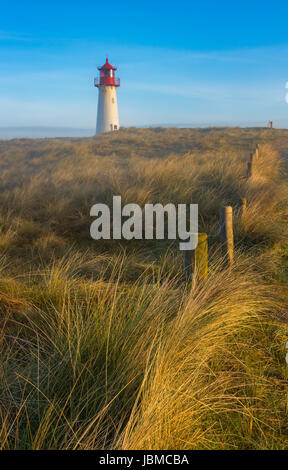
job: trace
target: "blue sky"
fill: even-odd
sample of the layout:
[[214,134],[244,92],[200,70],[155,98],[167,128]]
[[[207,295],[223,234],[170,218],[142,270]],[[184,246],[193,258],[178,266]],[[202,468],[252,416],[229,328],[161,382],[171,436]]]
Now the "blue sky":
[[288,127],[288,105],[285,101],[285,85],[288,80],[288,2],[280,1],[188,1],[101,1],[10,1],[0,0],[0,127],[21,126],[48,126],[94,128],[96,119],[97,90],[93,86],[93,79],[97,72],[97,65],[102,65],[107,54],[112,64],[117,65],[122,84],[118,92],[120,125],[191,124],[220,124],[225,123],[264,124],[271,118],[282,127]]

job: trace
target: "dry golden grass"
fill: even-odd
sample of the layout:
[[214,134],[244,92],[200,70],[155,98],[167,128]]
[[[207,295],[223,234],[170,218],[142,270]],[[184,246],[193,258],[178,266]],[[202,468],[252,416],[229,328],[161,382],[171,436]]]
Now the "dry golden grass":
[[[285,163],[282,159],[288,136],[285,131],[230,129],[195,130],[187,129],[130,129],[89,139],[0,142],[0,221],[0,300],[1,318],[0,339],[1,361],[0,449],[39,449],[287,449],[287,373],[284,359],[287,336],[286,313],[287,294],[284,285],[286,281],[287,234],[286,223],[288,200]],[[209,237],[210,257],[209,279],[191,290],[182,278],[182,257],[177,243],[149,241],[145,242],[93,241],[89,238],[90,207],[98,201],[111,205],[113,195],[121,195],[123,203],[132,202],[142,205],[149,202],[199,203],[201,231],[213,235],[218,229],[219,206],[231,204],[235,209],[236,263],[231,271],[222,267],[218,239]],[[256,142],[261,144],[255,177],[247,182],[245,176],[248,157]],[[248,197],[247,216],[242,221],[238,208],[241,197]]]

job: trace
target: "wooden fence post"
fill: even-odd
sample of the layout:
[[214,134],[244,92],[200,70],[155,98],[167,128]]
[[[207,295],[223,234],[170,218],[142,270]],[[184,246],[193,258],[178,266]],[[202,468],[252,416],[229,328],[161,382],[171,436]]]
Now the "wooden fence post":
[[220,209],[220,238],[222,245],[222,252],[225,259],[229,266],[233,265],[234,257],[234,247],[233,224],[233,210],[231,206],[225,206]]
[[249,163],[248,161],[247,168],[247,179],[251,178],[253,177],[254,169],[254,155],[255,154],[251,153]]
[[193,284],[198,280],[203,280],[207,279],[208,273],[208,237],[206,233],[198,233],[198,242],[197,246],[195,250],[184,250],[184,273],[186,280],[192,280]]
[[241,213],[241,221],[243,222],[244,218],[245,220],[247,209],[247,199],[245,198],[241,198],[241,209],[240,207]]
[[208,275],[208,237],[206,233],[198,233],[198,243],[195,251],[193,269],[193,281],[200,280],[206,280]]
[[259,157],[259,144],[256,144],[255,157],[257,160]]

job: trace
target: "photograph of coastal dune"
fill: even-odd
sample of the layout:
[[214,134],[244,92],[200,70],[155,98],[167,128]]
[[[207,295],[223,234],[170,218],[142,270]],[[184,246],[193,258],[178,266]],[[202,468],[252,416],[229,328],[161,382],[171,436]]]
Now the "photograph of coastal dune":
[[11,455],[16,451],[50,451],[86,454],[92,451],[96,462],[104,467],[140,469],[165,464],[186,468],[193,464],[193,455],[250,451],[288,451],[288,68],[287,3],[283,1],[201,2],[188,1],[104,2],[92,1],[17,1],[1,2],[0,45],[0,449]]

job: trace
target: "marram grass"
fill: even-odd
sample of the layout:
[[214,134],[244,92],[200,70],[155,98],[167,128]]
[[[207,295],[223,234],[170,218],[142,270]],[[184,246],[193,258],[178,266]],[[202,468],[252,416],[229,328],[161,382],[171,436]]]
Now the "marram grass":
[[[287,133],[262,130],[226,129],[220,130],[131,129],[90,139],[0,142],[0,226],[0,304],[1,316],[0,339],[1,360],[0,379],[0,449],[287,449],[287,368],[285,362],[285,344],[287,340],[287,257],[286,228],[288,201],[285,163],[281,158],[287,143]],[[154,202],[199,203],[200,231],[209,234],[209,274],[207,280],[198,282],[193,288],[183,280],[183,258],[177,243],[95,242],[89,238],[90,208],[96,201],[111,204],[113,195],[121,195],[123,203],[135,202],[141,205]],[[236,253],[234,267],[229,271],[223,266],[217,237],[219,207],[233,204]],[[247,159],[254,143],[260,143],[261,164],[251,182],[245,179]],[[241,197],[247,197],[247,211],[244,221],[238,208]]]

